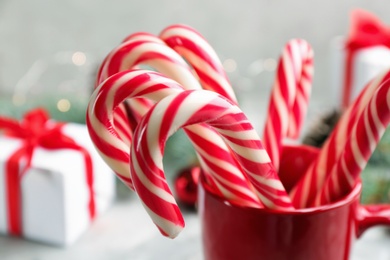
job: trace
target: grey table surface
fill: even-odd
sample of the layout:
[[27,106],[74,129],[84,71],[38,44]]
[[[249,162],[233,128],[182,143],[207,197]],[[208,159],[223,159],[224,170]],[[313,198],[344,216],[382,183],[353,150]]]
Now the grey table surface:
[[[132,197],[116,201],[112,208],[97,219],[86,233],[74,244],[66,248],[53,247],[21,239],[0,236],[0,260],[76,260],[81,259],[108,260],[149,260],[158,259],[181,260],[203,260],[202,253],[200,224],[196,212],[185,212],[186,227],[178,237],[173,240],[162,237],[151,222],[139,201]],[[376,227],[369,230],[358,240],[354,242],[351,258],[353,260],[373,259],[390,260],[390,232],[383,227]]]

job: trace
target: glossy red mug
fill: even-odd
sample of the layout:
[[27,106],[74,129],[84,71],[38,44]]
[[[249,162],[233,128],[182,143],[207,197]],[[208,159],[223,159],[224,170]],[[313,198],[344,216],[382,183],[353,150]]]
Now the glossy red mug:
[[[205,182],[201,181],[199,186],[198,197],[199,214],[201,219],[203,251],[206,260],[234,260],[265,259],[276,260],[281,259],[296,260],[329,260],[348,259],[352,242],[368,228],[375,225],[384,224],[390,225],[390,213],[385,214],[390,211],[390,205],[359,205],[362,186],[359,182],[349,194],[338,202],[324,206],[287,212],[282,212],[273,210],[248,208],[233,205],[221,198],[214,195]],[[291,189],[312,160],[318,155],[318,149],[306,146],[285,146],[281,160],[280,177],[287,190]]]

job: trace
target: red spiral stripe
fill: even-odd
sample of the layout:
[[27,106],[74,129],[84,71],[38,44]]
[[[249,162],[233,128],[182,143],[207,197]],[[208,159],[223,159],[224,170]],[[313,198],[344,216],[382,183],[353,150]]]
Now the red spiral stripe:
[[276,169],[280,168],[279,167],[283,139],[287,137],[296,138],[298,137],[304,121],[308,106],[309,97],[310,95],[313,70],[313,52],[310,46],[306,41],[299,39],[293,39],[286,44],[278,63],[277,72],[277,76],[273,86],[268,109],[267,118],[265,124],[263,138],[264,144]]

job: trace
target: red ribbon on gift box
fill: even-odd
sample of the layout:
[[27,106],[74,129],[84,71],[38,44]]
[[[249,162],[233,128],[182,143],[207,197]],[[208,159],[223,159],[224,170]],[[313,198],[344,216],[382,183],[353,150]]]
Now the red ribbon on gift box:
[[[13,153],[8,159],[6,163],[6,190],[8,230],[10,234],[20,236],[22,232],[21,185],[21,180],[28,169],[30,168],[35,148],[40,147],[51,150],[60,149],[70,149],[78,151],[83,155],[85,164],[86,180],[88,186],[90,198],[88,207],[91,220],[95,217],[96,212],[94,195],[93,180],[93,171],[92,160],[87,150],[80,146],[71,138],[65,135],[62,131],[63,123],[55,123],[49,120],[48,113],[42,109],[36,109],[27,113],[24,117],[21,122],[14,119],[4,117],[0,117],[0,131],[3,131],[5,135],[12,137],[17,138],[22,140],[22,146]],[[23,167],[20,166],[22,161]]]
[[390,29],[384,24],[373,14],[364,10],[358,9],[351,12],[351,28],[346,43],[346,55],[345,72],[343,93],[342,100],[342,108],[347,108],[351,101],[352,83],[353,74],[352,67],[356,52],[363,48],[375,46],[384,46],[390,48]]

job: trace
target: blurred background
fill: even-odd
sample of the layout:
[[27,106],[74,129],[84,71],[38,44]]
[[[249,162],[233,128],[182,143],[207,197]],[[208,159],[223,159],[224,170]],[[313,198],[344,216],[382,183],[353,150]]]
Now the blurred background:
[[[60,1],[38,0],[27,1],[17,0],[0,0],[0,113],[19,117],[28,109],[38,105],[46,105],[55,119],[83,123],[87,103],[94,85],[94,77],[99,65],[106,55],[129,34],[141,31],[157,34],[168,25],[179,23],[190,25],[199,31],[215,49],[224,65],[242,107],[257,128],[261,131],[278,58],[285,43],[292,38],[303,38],[312,45],[315,55],[315,70],[312,96],[309,110],[308,121],[323,115],[324,111],[330,111],[338,105],[333,92],[337,87],[332,82],[332,58],[331,45],[336,37],[347,35],[350,23],[350,12],[355,8],[361,8],[376,14],[385,24],[390,24],[390,2],[375,0],[368,1],[360,0],[329,1],[309,0],[246,0],[242,1],[204,0],[145,0],[141,1],[125,0],[74,0]],[[105,256],[116,254],[117,259],[159,259],[142,255],[152,249],[158,252],[168,254],[168,242],[157,237],[155,245],[159,245],[158,249],[150,247],[146,241],[137,245],[138,255],[129,249],[125,252],[126,243],[122,240],[115,245],[106,245],[110,251]],[[80,253],[86,256],[90,253],[84,249],[96,247],[93,243],[84,241],[60,258],[55,249],[42,248],[38,249],[32,245],[22,244],[26,256],[41,249],[51,251],[56,259],[70,259]],[[389,199],[388,189],[389,185],[388,167],[380,173],[380,181],[371,179],[373,192]],[[189,228],[189,236],[198,247],[189,251],[195,253],[195,257],[185,259],[199,259],[199,232]],[[123,222],[133,216],[122,206],[111,214],[111,218],[120,214]],[[85,236],[90,239],[102,235],[95,230]],[[39,257],[30,259],[52,259],[51,255],[34,254]],[[355,259],[367,259],[361,257],[365,252],[361,250],[354,253]],[[100,231],[107,231],[109,224],[100,222]],[[375,237],[373,245],[383,246],[380,241]],[[385,157],[376,157],[383,161],[388,160],[388,149]],[[176,148],[182,157],[185,148]],[[15,243],[2,239],[7,243],[16,249]],[[10,251],[7,259],[15,259]],[[189,218],[192,226],[197,219]],[[100,245],[109,240],[101,238]],[[383,188],[383,178],[388,181]],[[124,232],[132,232],[129,226]],[[175,161],[175,154],[170,160]],[[119,235],[125,235],[122,230]]]

